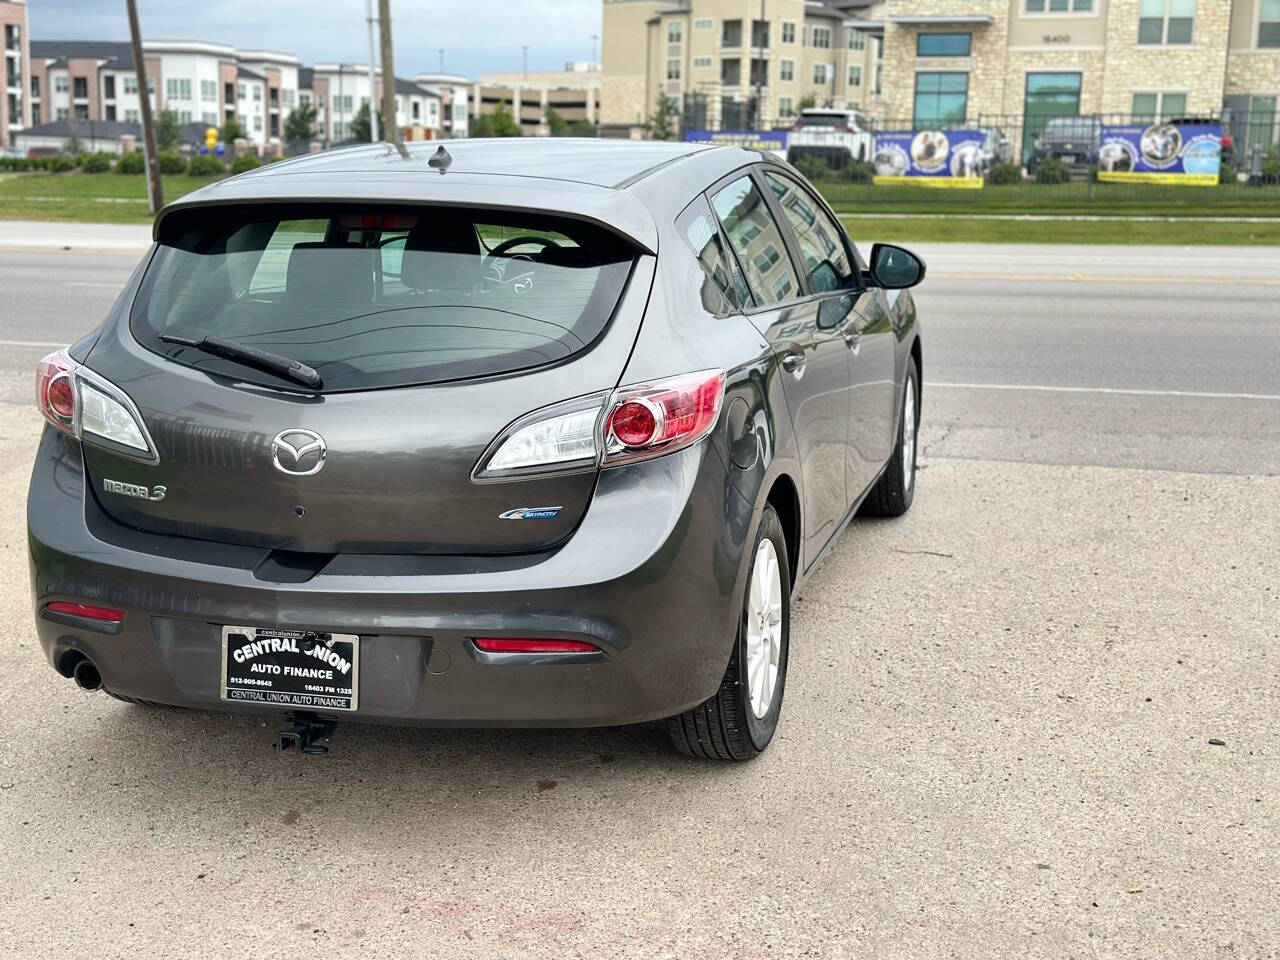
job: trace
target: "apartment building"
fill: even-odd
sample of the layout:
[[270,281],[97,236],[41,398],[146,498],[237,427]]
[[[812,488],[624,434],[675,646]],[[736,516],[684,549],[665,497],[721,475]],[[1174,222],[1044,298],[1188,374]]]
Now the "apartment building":
[[0,0],[0,33],[3,41],[0,53],[3,59],[3,67],[0,71],[4,86],[0,93],[0,148],[12,147],[14,134],[29,124],[29,105],[26,94],[30,83],[30,63],[26,0]]
[[587,62],[567,63],[563,71],[482,74],[471,90],[471,116],[490,116],[501,103],[514,114],[523,135],[549,136],[548,112],[553,110],[568,123],[583,122],[597,124],[601,106],[601,70],[598,64]]
[[1251,114],[1250,136],[1265,136],[1265,118],[1270,116],[1274,143],[1274,120],[1280,87],[1280,0],[884,0],[884,115],[899,125],[942,127],[985,119],[993,124],[1006,117],[1023,128],[1024,152],[1047,116],[1085,114],[1154,116],[1205,115],[1230,107],[1236,115]]
[[[368,105],[370,97],[370,69],[367,64],[345,63],[322,63],[300,71],[299,102],[315,107],[317,136],[322,140],[340,142],[351,139],[351,126],[361,108]],[[442,128],[442,97],[439,92],[418,82],[396,77],[396,125],[402,131],[421,128],[428,139],[439,138]],[[374,70],[374,95],[377,99],[376,110],[381,108],[382,86],[381,71]]]
[[797,0],[615,0],[603,0],[602,124],[636,134],[653,113],[660,95],[673,100],[687,126],[723,129],[746,127],[766,128],[787,123],[805,105],[853,108],[874,114],[880,106],[881,0],[838,0],[828,3]]
[[470,82],[467,77],[458,74],[440,73],[419,73],[415,79],[417,84],[427,90],[435,93],[440,97],[441,135],[445,137],[464,138],[469,135],[469,100]]

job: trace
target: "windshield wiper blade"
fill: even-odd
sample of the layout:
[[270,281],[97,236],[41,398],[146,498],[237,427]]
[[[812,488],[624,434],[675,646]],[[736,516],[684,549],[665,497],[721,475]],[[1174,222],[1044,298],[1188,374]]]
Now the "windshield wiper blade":
[[191,347],[273,373],[315,389],[322,387],[324,381],[315,369],[296,360],[229,340],[211,337],[187,338],[169,334],[160,334],[159,339],[165,342]]

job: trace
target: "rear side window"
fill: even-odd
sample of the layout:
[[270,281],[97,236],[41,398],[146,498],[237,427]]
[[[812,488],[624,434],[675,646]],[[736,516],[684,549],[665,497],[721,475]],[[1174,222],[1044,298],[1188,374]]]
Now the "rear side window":
[[149,349],[200,369],[270,385],[294,385],[255,368],[161,339],[164,334],[188,339],[221,338],[303,362],[320,372],[326,392],[421,384],[505,373],[561,361],[589,347],[604,331],[620,298],[635,257],[633,249],[603,228],[561,217],[443,207],[383,208],[287,205],[202,208],[176,212],[166,219],[156,256],[149,266],[130,318],[134,336]]
[[724,227],[750,288],[758,303],[766,304],[800,296],[800,286],[780,231],[763,196],[749,176],[744,176],[723,187],[712,196],[712,205]]
[[723,315],[750,307],[752,302],[745,280],[732,255],[724,246],[717,222],[705,198],[699,195],[677,219],[677,228],[693,252],[704,275],[701,293],[702,302],[708,312],[718,315]]

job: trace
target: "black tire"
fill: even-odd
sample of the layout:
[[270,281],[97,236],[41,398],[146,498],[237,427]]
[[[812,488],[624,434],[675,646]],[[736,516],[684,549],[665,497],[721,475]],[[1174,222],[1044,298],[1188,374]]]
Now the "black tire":
[[[894,451],[885,470],[864,501],[861,511],[866,516],[895,517],[905,514],[911,508],[916,484],[916,462],[918,454],[918,432],[920,404],[919,378],[914,358],[908,357],[903,394],[903,414]],[[905,462],[903,455],[904,442],[908,428],[912,431],[911,457],[909,467]],[[913,416],[908,417],[908,394],[912,399]]]
[[[784,695],[789,648],[790,574],[786,543],[781,524],[772,506],[766,505],[751,554],[753,566],[746,579],[736,640],[718,692],[701,705],[667,720],[668,731],[673,745],[678,752],[691,757],[714,760],[743,761],[754,758],[766,748],[776,732]],[[764,539],[771,540],[779,566],[781,590],[781,632],[777,677],[769,709],[758,719],[751,708],[747,685],[746,650],[748,596],[751,589],[756,556]]]

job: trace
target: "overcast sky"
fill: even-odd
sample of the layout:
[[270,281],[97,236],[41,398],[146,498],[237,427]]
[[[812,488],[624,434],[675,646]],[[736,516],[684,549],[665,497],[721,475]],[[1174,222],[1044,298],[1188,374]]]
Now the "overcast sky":
[[[404,77],[439,68],[438,48],[445,48],[445,69],[474,77],[483,72],[517,72],[521,69],[522,45],[528,44],[529,71],[562,69],[566,61],[591,59],[592,35],[600,32],[601,4],[599,0],[392,0],[396,73]],[[364,0],[137,0],[142,31],[145,39],[197,39],[249,49],[269,49],[298,54],[304,64],[333,60],[360,61],[368,60]],[[125,0],[28,0],[30,32],[34,39],[128,40]]]

